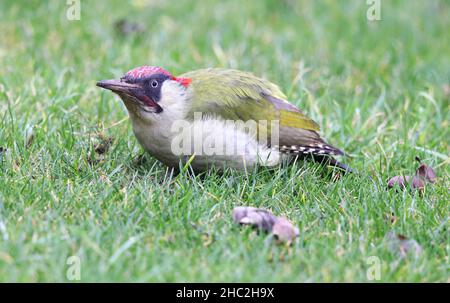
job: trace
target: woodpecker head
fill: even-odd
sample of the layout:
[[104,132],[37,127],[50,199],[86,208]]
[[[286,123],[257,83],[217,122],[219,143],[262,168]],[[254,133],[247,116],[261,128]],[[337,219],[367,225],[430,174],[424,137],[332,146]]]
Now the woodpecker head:
[[192,80],[188,78],[175,77],[170,73],[161,67],[151,66],[141,66],[127,72],[124,76],[119,79],[105,80],[97,82],[97,86],[110,90],[119,95],[124,102],[130,114],[138,117],[142,119],[151,121],[155,119],[155,115],[159,115],[174,103],[178,102],[185,96],[185,92]]

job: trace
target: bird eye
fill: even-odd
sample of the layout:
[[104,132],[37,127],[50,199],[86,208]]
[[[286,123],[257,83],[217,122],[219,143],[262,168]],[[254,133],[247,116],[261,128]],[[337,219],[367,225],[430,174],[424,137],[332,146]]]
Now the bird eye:
[[154,89],[155,88],[158,86],[158,82],[155,80],[154,79],[151,83],[151,85]]

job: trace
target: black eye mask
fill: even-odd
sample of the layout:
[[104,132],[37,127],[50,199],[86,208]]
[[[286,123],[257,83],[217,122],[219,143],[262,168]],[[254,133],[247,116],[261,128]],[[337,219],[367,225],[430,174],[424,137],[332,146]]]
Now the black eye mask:
[[156,74],[145,78],[137,79],[126,79],[128,78],[121,79],[129,83],[138,84],[142,87],[135,93],[135,98],[136,98],[145,105],[150,107],[155,108],[155,112],[158,113],[162,112],[163,110],[161,106],[157,104],[161,98],[161,89],[164,82],[171,77],[163,74]]

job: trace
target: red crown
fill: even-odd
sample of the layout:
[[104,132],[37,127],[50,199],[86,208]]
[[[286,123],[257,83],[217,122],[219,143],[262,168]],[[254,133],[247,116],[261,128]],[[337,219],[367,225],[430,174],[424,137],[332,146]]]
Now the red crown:
[[154,74],[161,74],[165,75],[178,82],[185,87],[188,87],[192,80],[192,79],[188,78],[178,77],[174,77],[171,73],[164,69],[160,67],[154,66],[142,66],[133,69],[129,71],[125,74],[125,78],[137,79],[150,76]]
[[174,78],[171,73],[170,73],[166,70],[160,67],[154,66],[142,66],[133,69],[129,71],[124,75],[127,77],[131,77],[129,78],[137,79],[155,74],[163,74],[168,76],[173,79]]

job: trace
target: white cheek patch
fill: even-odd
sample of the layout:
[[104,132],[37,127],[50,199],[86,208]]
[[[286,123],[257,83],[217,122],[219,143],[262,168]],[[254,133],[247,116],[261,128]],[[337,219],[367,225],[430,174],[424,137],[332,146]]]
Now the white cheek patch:
[[157,103],[164,110],[157,115],[162,117],[159,119],[168,119],[169,121],[173,121],[185,118],[188,110],[188,103],[186,99],[186,89],[177,82],[173,80],[165,80],[161,88],[160,99]]
[[141,123],[146,124],[165,132],[170,129],[170,127],[173,121],[185,119],[189,106],[189,101],[186,96],[186,89],[176,81],[172,80],[165,80],[161,86],[160,99],[156,104],[163,110],[160,112],[156,111],[155,108],[146,107],[145,109],[141,107],[138,115],[141,120]]
[[185,98],[185,88],[182,86],[177,82],[173,80],[168,80],[164,81],[161,88],[159,104],[163,108],[168,106],[177,105],[177,103],[183,102]]

